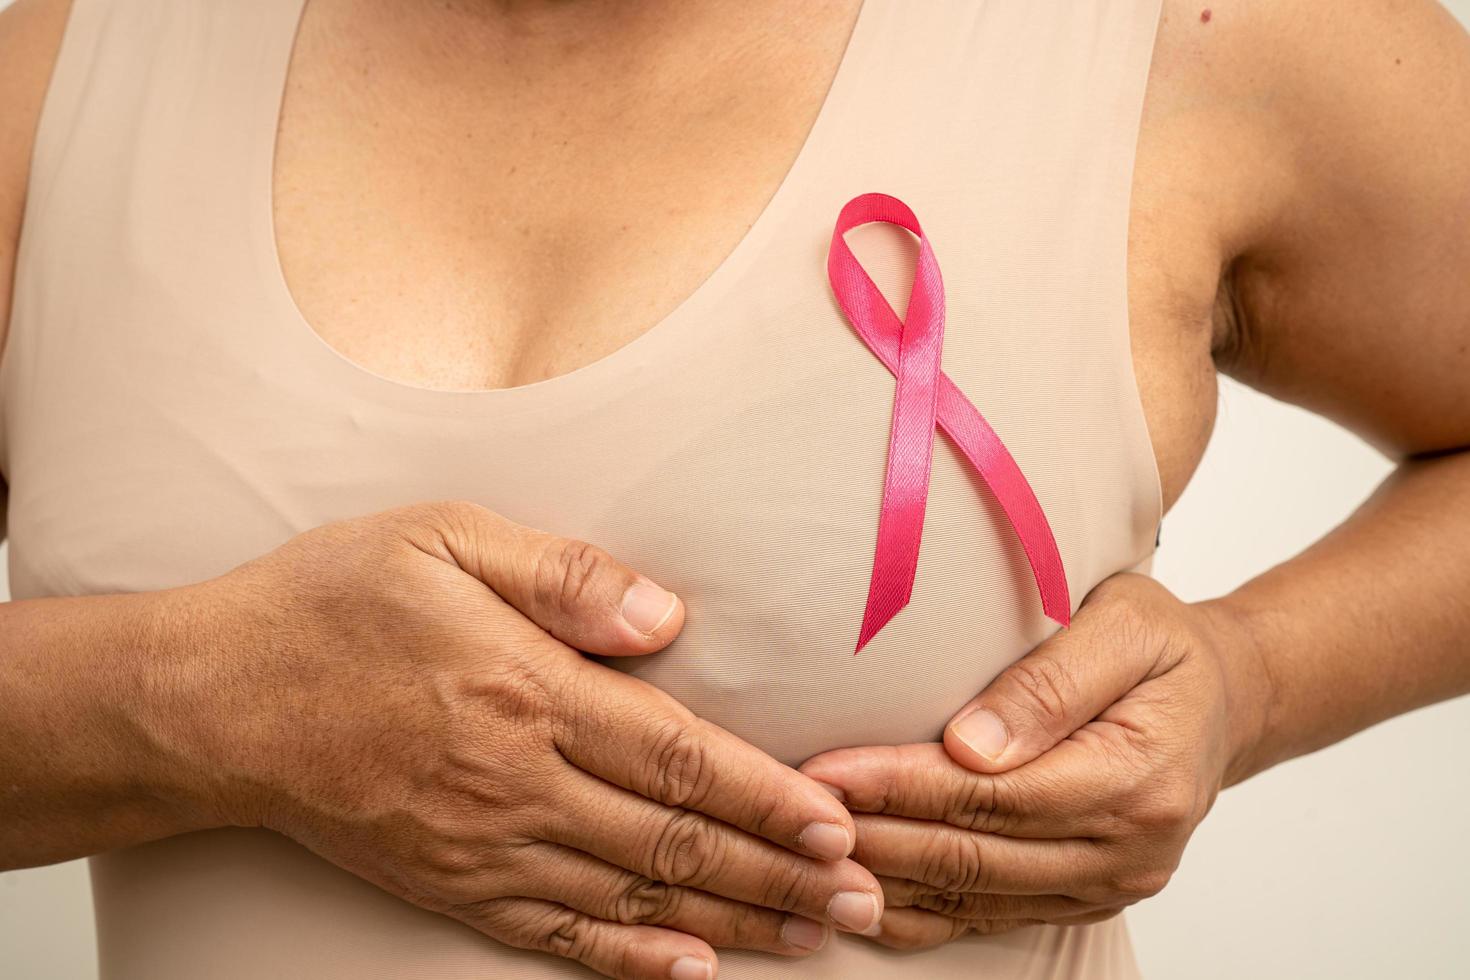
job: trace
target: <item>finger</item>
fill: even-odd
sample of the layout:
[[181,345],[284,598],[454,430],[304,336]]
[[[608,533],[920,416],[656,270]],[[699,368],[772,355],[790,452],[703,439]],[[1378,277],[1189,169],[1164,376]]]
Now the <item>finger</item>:
[[982,892],[1005,895],[1072,895],[1096,893],[1102,885],[1109,864],[1100,846],[1089,840],[1028,840],[961,830],[941,823],[889,816],[865,815],[858,819],[858,841],[853,858],[878,876],[913,879],[942,892]]
[[576,961],[605,976],[622,980],[713,980],[718,965],[714,951],[706,942],[675,930],[641,925],[627,925],[599,920],[557,903],[523,898],[502,898],[450,910],[449,914],[497,940],[518,948],[541,951]]
[[548,842],[538,842],[520,851],[523,866],[512,887],[522,896],[560,902],[597,919],[631,925],[650,925],[674,929],[699,938],[716,947],[759,950],[790,956],[804,956],[824,946],[831,932],[823,922],[729,899],[695,889],[671,885],[623,869],[579,850]]
[[970,924],[965,921],[922,910],[906,908],[886,909],[877,935],[869,937],[875,942],[893,949],[910,950],[934,947],[954,941],[970,931]]
[[880,877],[885,897],[885,909],[902,908],[917,908],[960,919],[1033,920],[1053,922],[1098,911],[1096,906],[1065,895],[1001,895],[979,892],[942,892],[922,883],[907,879]]
[[430,533],[419,545],[450,560],[481,581],[516,610],[556,638],[578,650],[605,655],[641,655],[664,648],[683,626],[684,608],[676,596],[626,566],[595,545],[518,524],[479,505],[457,502],[433,505],[435,518],[423,527]]
[[943,945],[973,932],[983,935],[997,935],[1033,923],[1026,921],[987,920],[972,922],[914,908],[893,908],[885,911],[880,932],[870,938],[875,942],[890,948],[902,950],[915,950]]
[[576,767],[661,804],[701,812],[796,852],[836,861],[850,853],[854,837],[852,817],[846,808],[820,785],[721,728],[698,718],[667,694],[634,677],[588,660],[574,666],[576,690],[565,693],[565,710],[556,737],[557,749]]
[[944,822],[968,830],[1019,837],[1050,839],[1101,836],[1110,828],[1109,804],[1126,784],[1098,762],[1091,737],[1059,745],[1038,759],[1012,771],[994,774],[976,773],[957,764],[939,743],[837,749],[812,758],[801,766],[800,772],[838,791],[851,812],[878,813]]
[[[699,813],[662,805],[603,784],[584,774],[586,785],[579,790],[593,796],[585,805],[549,814],[540,831],[544,838],[585,852],[650,879],[705,891],[741,902],[832,923],[845,930],[859,932],[872,927],[882,910],[881,889],[873,875],[851,860],[823,861],[798,855]],[[595,823],[569,817],[572,812],[600,814]]]
[[1069,629],[1059,632],[1002,673],[951,720],[944,733],[944,746],[957,763],[980,772],[1001,772],[1031,761],[1093,719],[1143,681],[1159,673],[1168,645],[1157,642],[1139,610],[1145,607],[1131,596],[1142,590],[1155,600],[1162,587],[1140,575],[1121,575],[1105,581],[1085,601]]

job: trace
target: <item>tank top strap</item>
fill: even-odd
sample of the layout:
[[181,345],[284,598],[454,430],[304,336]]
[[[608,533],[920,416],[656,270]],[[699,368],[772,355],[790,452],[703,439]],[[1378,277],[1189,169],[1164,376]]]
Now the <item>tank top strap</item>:
[[[87,263],[108,260],[128,273],[125,280],[138,290],[166,294],[183,279],[191,290],[201,281],[220,283],[219,304],[252,300],[232,293],[233,285],[251,280],[239,266],[259,253],[240,246],[261,229],[259,174],[269,175],[273,141],[262,138],[262,125],[274,126],[283,74],[304,0],[74,0],[37,129],[17,273],[12,349],[4,398],[26,383],[24,359],[40,345],[87,350],[88,339],[71,331],[127,331],[130,348],[143,357],[155,347],[179,342],[174,323],[130,321],[122,308],[117,321],[106,325],[32,308],[61,292],[87,291]],[[205,313],[186,318],[196,341],[220,323]],[[53,236],[80,234],[88,241],[58,242]],[[46,337],[34,336],[36,326],[44,321]]]

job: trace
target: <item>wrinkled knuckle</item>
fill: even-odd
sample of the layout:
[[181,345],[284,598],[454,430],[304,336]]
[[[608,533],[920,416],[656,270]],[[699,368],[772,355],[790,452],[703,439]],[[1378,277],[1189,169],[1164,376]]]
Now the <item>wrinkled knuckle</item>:
[[1006,834],[1014,822],[1014,809],[1011,805],[1011,794],[1002,789],[1003,780],[999,778],[976,777],[967,779],[957,792],[951,804],[946,821],[962,829],[986,833]]
[[473,696],[490,700],[502,717],[516,721],[527,722],[544,717],[555,701],[545,679],[532,662],[515,658],[497,659],[492,666],[486,665],[472,675],[466,682]]
[[613,905],[613,914],[616,921],[626,924],[640,924],[657,925],[669,921],[677,914],[680,903],[680,891],[663,882],[643,877],[639,877],[619,892]]
[[649,796],[670,806],[699,808],[707,798],[714,775],[709,763],[707,749],[698,734],[683,719],[673,718],[664,723],[653,738],[649,761],[650,770]]
[[590,940],[581,917],[569,909],[553,907],[538,907],[537,909],[519,918],[504,938],[513,945],[580,960],[586,953]]
[[[746,802],[739,810],[738,825],[756,835],[785,844],[792,834],[792,828],[800,824],[799,816],[804,809],[804,801],[797,787],[783,779],[769,778],[763,773],[734,773],[728,766],[722,777],[719,791],[722,796],[743,798]],[[708,781],[698,789],[705,794],[713,791]]]
[[494,872],[502,856],[494,845],[486,847],[483,841],[439,832],[430,826],[434,839],[423,842],[414,850],[410,876],[439,903],[458,908],[480,906],[500,896],[498,885],[500,876]]
[[871,787],[865,802],[860,795],[857,800],[867,803],[864,808],[867,812],[886,813],[895,812],[901,808],[903,801],[903,791],[899,781],[893,773],[885,773],[882,778],[876,781]]
[[699,887],[710,879],[726,860],[725,847],[720,836],[704,818],[692,812],[676,812],[669,817],[659,832],[653,846],[651,861],[654,878],[669,884]]
[[988,862],[983,858],[979,836],[961,833],[943,835],[924,850],[919,869],[920,879],[942,892],[971,892],[988,890],[989,882]]
[[[482,871],[483,863],[481,856],[468,847],[452,843],[436,843],[421,848],[418,855],[419,864],[439,883],[442,891],[451,891],[468,878]],[[462,901],[472,900],[467,898]]]
[[763,876],[758,892],[760,905],[785,911],[792,911],[801,905],[805,896],[811,892],[813,883],[812,871],[793,860],[787,861],[774,861]]
[[1057,661],[1044,655],[1020,660],[1010,668],[1011,677],[1018,692],[1017,699],[1022,702],[1020,706],[1035,712],[1040,722],[1051,731],[1068,717],[1069,707],[1079,700],[1078,684],[1072,674]]
[[586,955],[589,942],[585,931],[573,917],[568,916],[558,920],[554,926],[541,936],[542,948],[546,951],[562,957],[581,959]]
[[892,772],[885,768],[879,771],[863,773],[859,778],[850,778],[843,781],[842,789],[847,806],[852,812],[873,813],[891,813],[902,809],[906,798],[903,788]]
[[920,895],[915,903],[918,907],[947,916],[966,919],[977,915],[977,896],[958,892],[939,892]]
[[588,596],[594,594],[596,584],[612,563],[611,555],[597,546],[577,539],[553,539],[542,545],[535,561],[533,583],[534,598],[542,607],[569,613],[581,609]]
[[752,804],[752,809],[749,813],[749,829],[758,836],[768,838],[774,837],[774,829],[785,825],[784,814],[790,811],[792,804],[791,794],[783,789],[768,789],[769,797],[763,795]]

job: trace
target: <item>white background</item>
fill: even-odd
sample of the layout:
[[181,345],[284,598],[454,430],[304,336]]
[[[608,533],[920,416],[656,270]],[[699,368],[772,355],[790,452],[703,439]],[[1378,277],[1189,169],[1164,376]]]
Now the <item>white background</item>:
[[[1318,754],[1287,763],[1223,794],[1197,833],[1170,888],[1130,913],[1138,956],[1148,978],[1244,978],[1425,979],[1470,976],[1470,899],[1465,890],[1470,874],[1470,770],[1460,753],[1470,742],[1470,699],[1460,699],[1391,721]],[[1165,523],[1155,575],[1187,600],[1218,595],[1309,544],[1353,509],[1388,471],[1388,463],[1355,438],[1312,416],[1225,381],[1218,427],[1198,475]],[[96,974],[86,863],[78,862],[0,875],[0,976],[20,980],[86,980]],[[1470,0],[1450,0],[1446,6],[1470,23]],[[0,561],[0,599],[5,596],[4,564]]]

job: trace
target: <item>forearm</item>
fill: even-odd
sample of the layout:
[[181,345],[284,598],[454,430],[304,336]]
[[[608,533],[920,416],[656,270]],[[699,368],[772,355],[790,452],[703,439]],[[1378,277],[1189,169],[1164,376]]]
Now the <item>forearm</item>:
[[162,692],[170,688],[169,672],[185,661],[179,654],[185,631],[179,592],[32,600],[0,603],[0,870],[55,862],[204,827],[197,776],[172,756],[159,736],[172,709]]
[[1227,786],[1278,763],[1326,746],[1387,718],[1470,691],[1470,451],[1452,455],[1404,463],[1349,520],[1302,554],[1252,580],[1228,596],[1202,604],[1228,623],[1237,642],[1225,644],[1235,734]]

